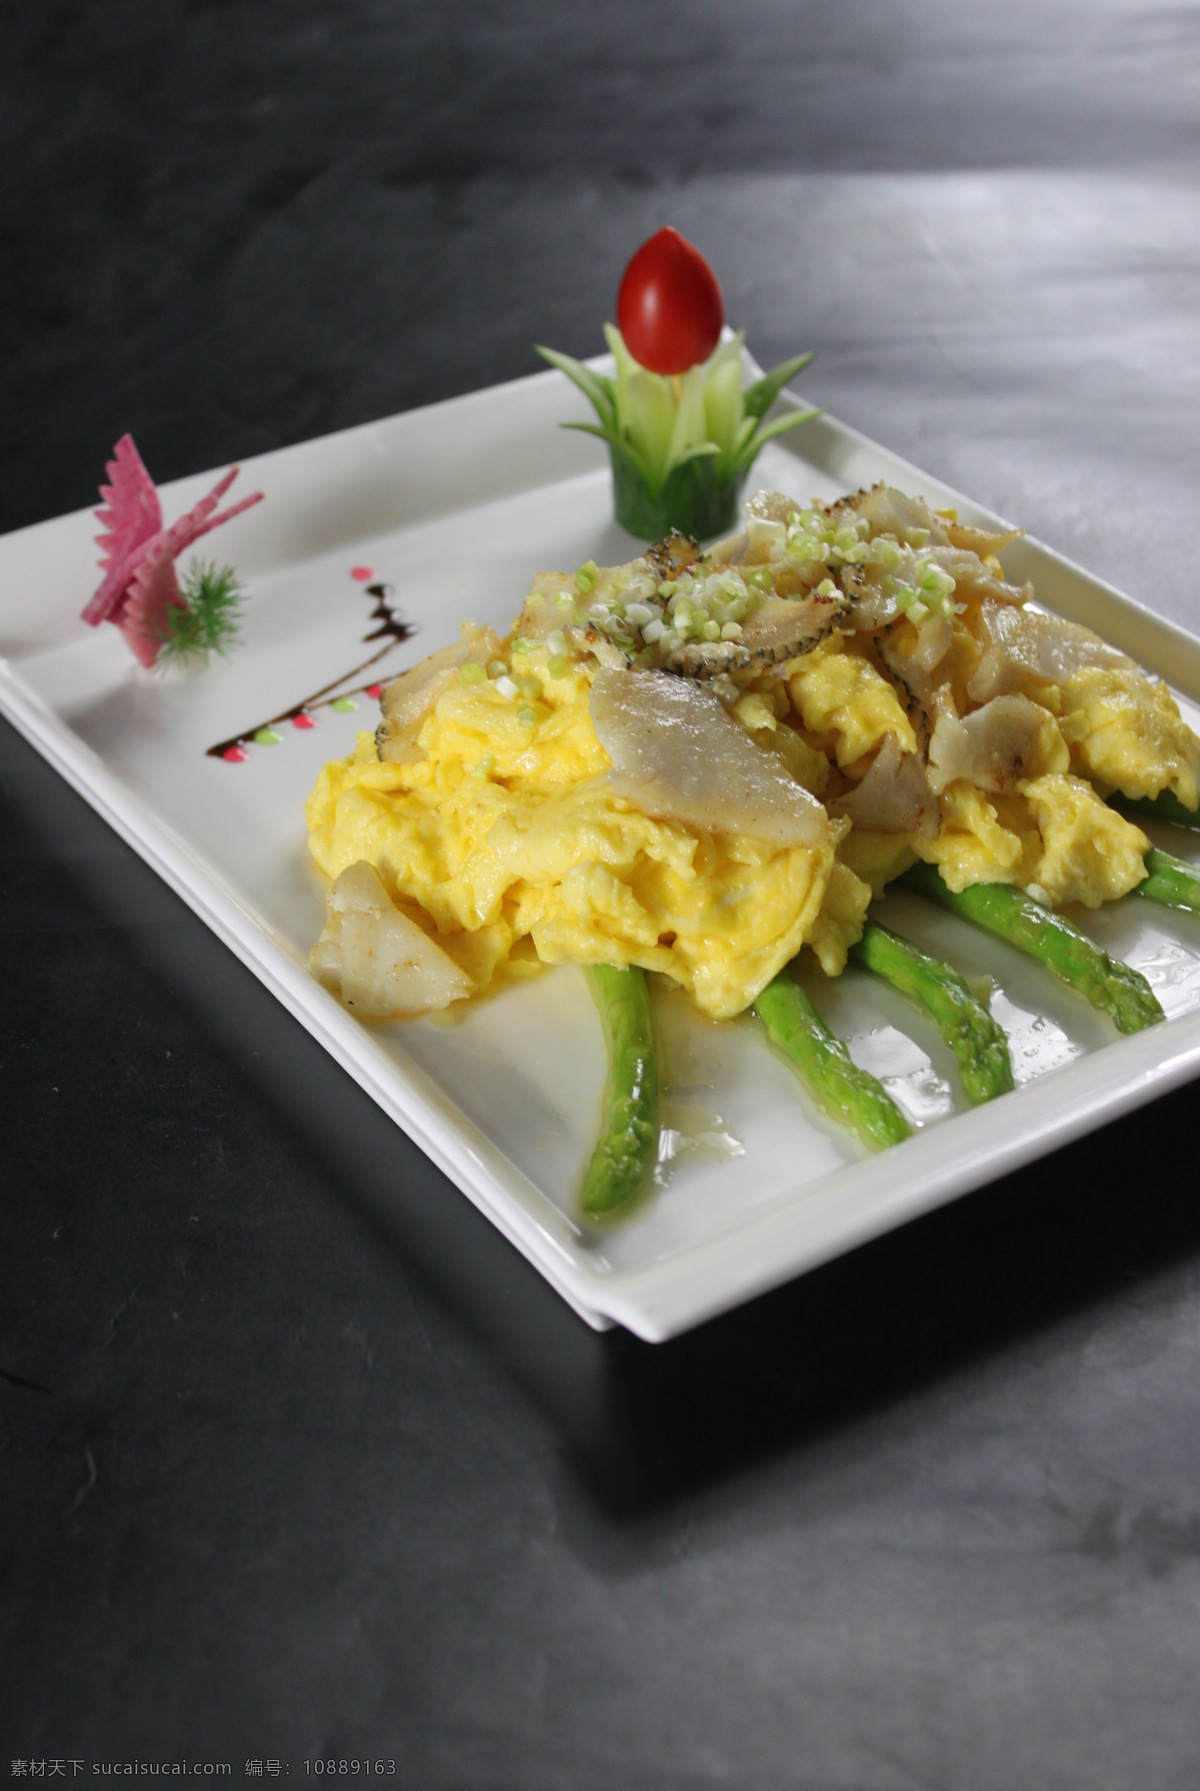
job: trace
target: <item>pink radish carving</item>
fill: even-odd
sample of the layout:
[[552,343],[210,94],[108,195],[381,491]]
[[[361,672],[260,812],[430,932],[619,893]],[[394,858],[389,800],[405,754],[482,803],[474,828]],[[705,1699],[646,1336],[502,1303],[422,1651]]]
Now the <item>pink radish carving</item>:
[[153,666],[161,649],[166,613],[171,607],[187,607],[174,569],[177,557],[200,537],[258,503],[264,495],[258,491],[216,515],[218,503],[240,471],[236,466],[189,512],[168,528],[163,527],[160,498],[130,435],[126,434],[116,445],[106,469],[110,483],[99,488],[106,505],[95,513],[105,530],[97,539],[106,576],[82,613],[82,620],[94,626],[108,620],[120,627],[137,658],[148,667]]

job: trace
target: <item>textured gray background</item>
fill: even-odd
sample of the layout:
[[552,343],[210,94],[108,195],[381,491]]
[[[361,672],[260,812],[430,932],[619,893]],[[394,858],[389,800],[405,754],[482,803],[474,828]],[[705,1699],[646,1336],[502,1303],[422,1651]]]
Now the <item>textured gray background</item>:
[[[407,1786],[820,1788],[1192,1787],[1200,1776],[1200,1217],[1190,1088],[1036,1167],[661,1350],[587,1332],[212,938],[11,732],[0,726],[0,1162],[0,1773],[12,1759],[257,1758],[393,1757]],[[47,4],[5,7],[0,94],[0,527],[89,503],[110,443],[129,428],[160,479],[532,370],[531,340],[591,353],[631,248],[665,220],[701,242],[760,360],[814,347],[810,396],[1164,612],[1200,628],[1194,541],[1200,384],[1200,11],[1185,5],[689,4]]]

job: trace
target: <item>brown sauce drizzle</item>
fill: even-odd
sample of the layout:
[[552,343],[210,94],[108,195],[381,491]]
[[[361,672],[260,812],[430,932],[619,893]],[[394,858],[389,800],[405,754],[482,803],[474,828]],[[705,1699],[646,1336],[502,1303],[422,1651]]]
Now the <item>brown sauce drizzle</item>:
[[260,732],[347,697],[355,696],[374,689],[374,683],[365,683],[348,690],[340,689],[348,680],[360,675],[383,659],[396,644],[410,638],[414,631],[413,626],[399,617],[390,604],[395,589],[387,583],[379,582],[366,585],[366,593],[375,600],[370,619],[379,624],[363,637],[365,643],[383,640],[383,646],[361,663],[281,712],[207,748],[206,756],[220,758],[246,747]]

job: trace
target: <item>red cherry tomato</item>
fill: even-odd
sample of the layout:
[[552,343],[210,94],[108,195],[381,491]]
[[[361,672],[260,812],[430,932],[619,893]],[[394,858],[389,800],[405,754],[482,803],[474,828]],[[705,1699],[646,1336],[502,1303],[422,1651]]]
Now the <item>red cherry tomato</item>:
[[617,323],[630,353],[646,369],[662,375],[680,374],[709,356],[718,343],[725,318],[721,290],[711,268],[699,251],[673,228],[665,227],[641,245],[630,261],[621,280],[617,300]]

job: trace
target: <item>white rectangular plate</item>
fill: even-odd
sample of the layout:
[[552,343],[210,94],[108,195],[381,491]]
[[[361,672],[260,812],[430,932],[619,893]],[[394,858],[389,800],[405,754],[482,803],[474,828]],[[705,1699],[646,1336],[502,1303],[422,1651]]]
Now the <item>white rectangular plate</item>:
[[[456,1023],[426,1021],[367,1030],[310,978],[305,962],[323,921],[323,887],[307,856],[302,805],[323,760],[349,752],[357,727],[374,726],[374,704],[321,719],[235,766],[205,756],[205,747],[289,706],[364,658],[370,601],[349,570],[365,564],[395,588],[397,608],[417,629],[379,668],[384,678],[454,638],[463,616],[507,629],[537,569],[625,559],[635,549],[611,520],[609,479],[593,442],[555,426],[586,411],[561,375],[544,374],[255,459],[232,496],[259,485],[267,499],[223,533],[217,556],[235,561],[253,594],[237,656],[200,675],[160,679],[137,667],[115,628],[86,629],[78,614],[98,581],[92,512],[80,512],[0,539],[0,709],[195,910],[591,1324],[621,1323],[648,1341],[664,1339],[944,1202],[1163,1092],[1200,1071],[1200,922],[1131,900],[1084,921],[1095,937],[1148,975],[1170,1021],[1129,1039],[1009,948],[903,894],[887,898],[882,914],[965,971],[995,978],[994,1009],[1013,1039],[1017,1091],[984,1108],[965,1111],[950,1056],[935,1033],[883,986],[851,971],[820,995],[829,1020],[922,1128],[909,1142],[873,1158],[819,1116],[751,1022],[708,1025],[676,993],[655,991],[669,1096],[705,1128],[734,1138],[742,1154],[680,1153],[654,1199],[626,1226],[591,1234],[573,1216],[579,1178],[591,1144],[605,1072],[600,1031],[581,972],[557,969],[474,1004]],[[1092,626],[1173,685],[1193,725],[1200,723],[1200,643],[1028,539],[1005,553],[1011,576],[1033,578],[1040,602]],[[828,497],[883,478],[983,523],[996,518],[826,416],[766,450],[752,478],[802,497]],[[164,513],[172,521],[213,482],[206,474],[164,488]]]

